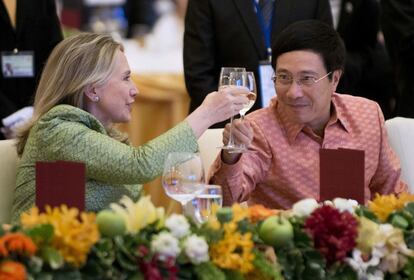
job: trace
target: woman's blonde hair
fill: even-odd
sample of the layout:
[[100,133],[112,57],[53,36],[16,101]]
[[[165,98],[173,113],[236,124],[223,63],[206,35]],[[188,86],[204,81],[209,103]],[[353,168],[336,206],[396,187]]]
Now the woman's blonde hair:
[[102,86],[107,82],[114,69],[114,59],[117,49],[123,51],[122,45],[114,40],[110,35],[87,33],[81,33],[70,37],[62,41],[55,47],[50,55],[44,68],[35,95],[33,116],[29,123],[23,127],[18,134],[17,153],[21,155],[32,127],[43,115],[56,105],[63,104],[71,105],[85,110],[84,103],[84,93],[89,86]]

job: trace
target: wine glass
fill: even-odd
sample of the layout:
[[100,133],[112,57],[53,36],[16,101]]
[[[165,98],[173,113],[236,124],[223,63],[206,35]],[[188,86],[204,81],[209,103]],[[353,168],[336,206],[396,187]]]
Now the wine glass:
[[[233,85],[236,86],[244,86],[246,81],[246,69],[241,67],[222,67],[221,69],[219,81],[219,91],[225,87]],[[230,150],[234,148],[233,136],[232,138],[231,127],[230,129],[230,133],[229,140],[227,144],[219,148]],[[230,124],[231,124],[233,120],[233,115],[230,119]]]
[[246,69],[242,67],[222,67],[220,73],[219,81],[219,85],[218,86],[219,90],[222,89],[222,88],[233,84],[234,86],[234,81],[232,81],[231,73],[241,73],[246,72]]
[[247,97],[250,101],[244,105],[243,109],[240,110],[239,113],[241,117],[241,120],[243,120],[246,113],[251,109],[254,104],[256,100],[257,95],[257,91],[254,73],[250,71],[246,72],[246,81],[245,85],[248,89],[249,91],[250,92],[246,93]]
[[204,169],[199,153],[181,152],[173,152],[168,155],[164,164],[164,168],[162,178],[162,184],[167,195],[173,199],[181,203],[182,206],[193,199],[198,194],[202,192],[204,180]]
[[201,224],[207,221],[212,214],[212,210],[214,206],[218,207],[222,207],[222,200],[223,202],[222,194],[222,190],[221,186],[217,185],[213,185],[205,184],[201,192],[193,199],[185,205],[185,214],[193,218],[196,223]]
[[[244,105],[243,109],[240,110],[239,113],[241,117],[241,121],[245,120],[244,119],[245,114],[249,111],[255,102],[256,100],[257,95],[257,91],[254,73],[249,71],[245,73],[246,77],[246,80],[244,86],[246,86],[249,90],[246,94],[246,95],[249,100],[249,102],[245,104]],[[234,139],[232,136],[232,140],[233,142],[232,144],[233,148],[228,152],[233,153],[242,153],[250,151],[245,147],[245,145],[244,144],[240,144],[234,143]]]

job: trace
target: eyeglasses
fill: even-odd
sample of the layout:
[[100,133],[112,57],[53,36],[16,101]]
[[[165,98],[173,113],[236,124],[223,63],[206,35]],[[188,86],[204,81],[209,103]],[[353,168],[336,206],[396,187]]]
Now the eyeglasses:
[[308,75],[304,75],[299,77],[300,78],[295,79],[290,75],[284,73],[280,73],[276,74],[272,77],[272,79],[275,84],[275,85],[282,86],[287,86],[292,84],[293,80],[298,84],[296,85],[310,87],[327,77],[332,73],[332,71],[319,78],[316,78],[312,76]]

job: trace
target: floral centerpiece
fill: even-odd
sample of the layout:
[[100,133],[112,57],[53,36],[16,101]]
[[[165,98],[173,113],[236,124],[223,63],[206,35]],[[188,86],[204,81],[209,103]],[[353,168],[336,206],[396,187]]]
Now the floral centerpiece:
[[83,212],[63,206],[56,208],[47,207],[43,214],[36,207],[21,215],[20,223],[0,229],[0,279],[203,279],[404,279],[414,279],[414,196],[404,193],[399,196],[389,195],[377,196],[365,206],[359,205],[354,201],[339,198],[321,203],[311,199],[300,200],[288,211],[273,210],[257,205],[246,208],[236,204],[231,207],[215,208],[208,221],[198,226],[182,215],[174,214],[167,216],[162,208],[155,208],[148,197],[143,196],[137,203],[126,197],[119,202],[96,214]]

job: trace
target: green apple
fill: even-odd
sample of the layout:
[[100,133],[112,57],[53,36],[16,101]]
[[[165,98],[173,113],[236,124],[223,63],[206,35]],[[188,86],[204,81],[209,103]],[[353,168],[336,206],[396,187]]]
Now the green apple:
[[293,231],[293,227],[287,219],[280,216],[271,216],[266,219],[261,225],[259,229],[259,236],[263,241],[266,244],[276,247],[280,247],[289,242],[293,239],[294,232]]
[[99,230],[102,235],[108,237],[113,237],[125,233],[126,227],[126,225],[124,219],[118,214],[110,210],[102,210],[97,214],[96,221]]
[[217,210],[219,211],[216,212],[216,216],[218,220],[221,224],[229,222],[232,220],[233,216],[232,208],[228,207],[223,207]]

